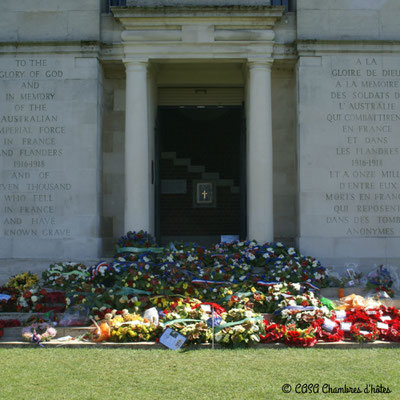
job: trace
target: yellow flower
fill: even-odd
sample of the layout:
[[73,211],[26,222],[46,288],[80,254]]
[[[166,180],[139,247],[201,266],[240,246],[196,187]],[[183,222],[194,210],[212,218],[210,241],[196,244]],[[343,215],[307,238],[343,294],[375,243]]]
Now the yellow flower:
[[252,294],[253,292],[254,294],[257,290],[253,287],[251,289]]

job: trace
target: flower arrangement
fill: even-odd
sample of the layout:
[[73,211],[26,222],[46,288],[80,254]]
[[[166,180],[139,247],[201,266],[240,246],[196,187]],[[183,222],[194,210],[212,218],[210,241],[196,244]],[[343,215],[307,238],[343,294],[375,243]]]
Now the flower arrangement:
[[336,342],[344,340],[344,332],[340,328],[340,326],[334,318],[332,321],[334,325],[331,329],[325,325],[325,320],[321,318],[322,319],[317,319],[312,322],[312,325],[315,331],[315,335],[317,339],[326,342]]
[[154,238],[148,233],[142,230],[138,232],[134,231],[135,232],[130,231],[119,239],[115,247],[115,257],[122,261],[133,261],[137,260],[137,255],[144,251],[148,253],[152,251],[158,252],[163,250],[155,249],[156,244]]
[[24,327],[22,330],[22,336],[24,340],[38,343],[46,341],[50,341],[52,339],[56,336],[57,332],[55,328],[49,324],[44,322],[42,323],[33,323],[32,325]]
[[374,290],[378,292],[383,291],[387,293],[390,297],[394,297],[394,293],[391,288],[393,284],[393,279],[389,270],[389,269],[382,265],[381,265],[374,271],[370,272],[367,276],[368,280],[366,286],[369,288]]
[[112,327],[111,336],[111,340],[121,342],[130,342],[153,341],[158,337],[162,329],[154,324],[143,318],[140,315],[127,313],[113,318],[111,325]]
[[280,322],[287,325],[291,324],[295,324],[301,328],[306,328],[310,326],[314,320],[326,317],[330,317],[331,313],[329,309],[321,303],[319,299],[315,297],[312,291],[301,295],[291,296],[287,296],[278,304],[277,319]]
[[315,331],[313,327],[311,327],[304,329],[297,328],[294,324],[287,327],[283,342],[288,346],[305,347],[312,347],[317,343],[317,339],[315,335]]
[[260,342],[260,335],[265,335],[265,329],[263,319],[260,315],[245,307],[239,305],[239,306],[221,314],[222,321],[216,329],[215,340],[222,345],[226,346],[249,345]]
[[379,332],[375,324],[374,324],[370,322],[357,322],[353,324],[352,325],[350,331],[351,336],[358,342],[360,343],[365,342],[371,342],[376,340],[379,336]]
[[38,287],[34,287],[26,290],[18,297],[17,302],[17,312],[47,312],[49,311],[62,312],[65,310],[65,297],[63,292],[49,292],[45,289],[41,289]]
[[86,266],[82,264],[69,262],[58,262],[60,263],[51,264],[47,270],[42,273],[42,277],[43,281],[45,287],[51,287],[60,289],[67,290],[76,286],[80,284],[81,282],[86,280],[89,276]]
[[260,335],[260,341],[263,343],[269,343],[278,342],[282,340],[286,333],[286,329],[285,325],[278,324],[274,323],[270,324],[268,321],[264,320],[265,329],[265,333],[264,335]]
[[31,272],[25,272],[14,276],[9,279],[5,285],[6,288],[15,289],[19,292],[21,293],[28,289],[29,289],[38,285],[39,281],[39,279],[38,275],[30,273]]
[[212,339],[212,331],[205,321],[199,321],[195,322],[186,324],[184,323],[175,322],[174,324],[170,324],[169,327],[170,327],[183,335],[187,338],[185,344],[191,344],[210,343]]
[[2,295],[6,295],[4,296],[5,297],[0,299],[0,312],[16,312],[17,310],[17,300],[19,296],[19,292],[18,290],[14,288],[0,287],[0,294]]

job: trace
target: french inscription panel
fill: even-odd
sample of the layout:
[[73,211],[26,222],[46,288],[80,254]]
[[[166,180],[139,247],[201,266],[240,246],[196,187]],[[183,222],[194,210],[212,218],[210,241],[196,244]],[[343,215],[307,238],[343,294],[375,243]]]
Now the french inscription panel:
[[[12,245],[12,253],[2,250],[0,257],[15,257],[19,246],[24,247],[28,239],[38,244],[41,240],[58,239],[63,240],[92,235],[95,230],[93,223],[94,216],[80,212],[80,205],[86,212],[90,208],[81,203],[84,195],[86,201],[93,200],[92,211],[96,212],[96,188],[93,183],[84,181],[86,174],[96,182],[96,174],[87,174],[87,151],[80,143],[96,148],[96,125],[91,125],[94,139],[80,138],[79,124],[88,122],[83,113],[79,114],[82,103],[88,102],[93,94],[92,114],[96,115],[97,94],[89,91],[84,99],[77,100],[76,96],[85,80],[81,80],[82,76],[88,77],[88,70],[82,71],[76,67],[76,57],[43,56],[3,57],[0,69],[0,163],[1,168],[0,183],[0,237]],[[51,246],[44,246],[35,253],[41,256],[51,256]],[[92,79],[96,87],[96,75]]]
[[336,237],[400,237],[400,70],[398,57],[359,54],[355,56],[337,55],[322,57],[321,66],[300,66],[300,136],[301,236]]

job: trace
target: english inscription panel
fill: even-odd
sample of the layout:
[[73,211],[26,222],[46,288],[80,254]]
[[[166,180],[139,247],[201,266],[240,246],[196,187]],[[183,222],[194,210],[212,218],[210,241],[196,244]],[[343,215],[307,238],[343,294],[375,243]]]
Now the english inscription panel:
[[[0,235],[7,248],[1,248],[0,257],[62,257],[67,256],[69,246],[78,238],[95,236],[96,204],[96,180],[97,159],[91,164],[86,161],[86,157],[95,155],[86,150],[91,147],[96,148],[97,139],[96,128],[97,90],[96,75],[93,68],[77,68],[76,57],[63,57],[45,56],[17,57],[2,58],[0,70],[0,163],[1,167],[0,188]],[[88,89],[85,96],[79,99],[82,86]],[[90,197],[93,202],[91,212],[88,202]]]

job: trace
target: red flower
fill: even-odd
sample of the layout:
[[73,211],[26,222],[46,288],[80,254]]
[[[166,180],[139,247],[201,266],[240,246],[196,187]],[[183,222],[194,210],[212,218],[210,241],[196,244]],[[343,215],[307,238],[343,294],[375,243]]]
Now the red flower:
[[30,298],[32,294],[31,293],[30,291],[25,291],[23,295],[24,298]]
[[44,296],[47,295],[47,291],[45,289],[41,289],[40,292],[40,294]]

